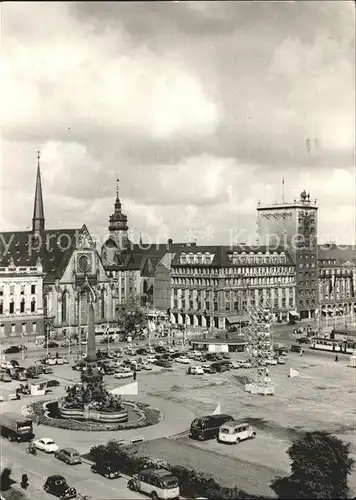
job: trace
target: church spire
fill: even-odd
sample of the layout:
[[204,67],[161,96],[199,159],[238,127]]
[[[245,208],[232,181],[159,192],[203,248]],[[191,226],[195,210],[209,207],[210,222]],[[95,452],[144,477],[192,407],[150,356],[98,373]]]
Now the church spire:
[[40,165],[40,151],[37,151],[37,170],[36,183],[34,204],[34,208],[32,224],[32,229],[34,233],[42,232],[45,228],[44,207],[43,200],[41,180]]

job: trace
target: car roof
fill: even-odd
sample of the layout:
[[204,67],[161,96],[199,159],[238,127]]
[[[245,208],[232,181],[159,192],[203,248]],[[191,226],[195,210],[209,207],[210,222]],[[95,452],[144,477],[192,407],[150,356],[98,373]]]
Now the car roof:
[[244,426],[248,426],[250,425],[246,422],[239,422],[233,421],[229,421],[222,425],[224,426],[221,427],[235,427]]
[[49,441],[55,441],[51,438],[47,437],[42,437],[38,440]]
[[48,477],[47,480],[51,479],[52,480],[60,480],[58,479],[62,480],[66,481],[66,480],[63,476],[59,475],[52,475]]
[[67,451],[67,452],[79,454],[79,453],[76,449],[69,447],[65,447],[67,448],[63,448],[59,451]]
[[160,477],[172,476],[172,474],[169,470],[163,469],[145,469],[141,471],[140,470],[140,474],[147,475],[154,475]]

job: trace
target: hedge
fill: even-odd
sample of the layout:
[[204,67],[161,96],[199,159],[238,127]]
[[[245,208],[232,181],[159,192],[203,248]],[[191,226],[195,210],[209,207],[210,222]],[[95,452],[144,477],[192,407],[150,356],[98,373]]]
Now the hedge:
[[46,417],[43,405],[52,401],[51,399],[47,401],[38,401],[26,406],[30,414],[30,418],[37,419],[38,424],[42,424],[48,426],[70,430],[93,431],[113,431],[135,429],[151,426],[160,422],[162,418],[161,412],[143,403],[138,402],[132,403],[137,411],[143,418],[139,419],[136,421],[117,424],[106,424],[88,420],[84,421]]
[[198,471],[192,470],[182,466],[172,465],[165,461],[148,457],[143,457],[135,456],[135,448],[123,448],[117,441],[113,440],[104,445],[93,446],[90,451],[90,457],[95,462],[109,461],[116,465],[121,472],[131,476],[137,473],[144,468],[164,468],[171,471],[173,475],[177,477],[180,486],[181,494],[187,498],[204,497],[217,500],[231,500],[244,499],[249,500],[266,498],[261,496],[251,495],[236,487],[232,488],[220,486],[211,475]]

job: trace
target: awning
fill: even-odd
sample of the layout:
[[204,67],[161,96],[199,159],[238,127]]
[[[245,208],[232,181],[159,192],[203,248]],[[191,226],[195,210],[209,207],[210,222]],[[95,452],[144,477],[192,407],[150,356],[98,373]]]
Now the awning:
[[232,316],[226,317],[226,320],[230,325],[239,323],[248,322],[249,322],[249,316],[247,315],[234,315]]
[[299,314],[295,311],[289,311],[289,313],[290,315],[295,317],[299,317]]

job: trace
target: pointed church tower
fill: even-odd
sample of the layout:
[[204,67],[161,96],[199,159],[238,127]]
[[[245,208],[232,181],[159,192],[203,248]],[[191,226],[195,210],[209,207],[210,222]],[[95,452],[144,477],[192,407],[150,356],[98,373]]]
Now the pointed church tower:
[[43,200],[41,180],[40,165],[40,153],[38,150],[37,155],[37,170],[36,183],[34,205],[34,209],[32,223],[32,229],[34,233],[39,233],[45,230],[45,226],[44,207]]
[[109,230],[111,239],[115,242],[119,250],[123,250],[127,249],[129,244],[128,235],[128,229],[127,216],[122,212],[122,208],[120,199],[119,194],[119,180],[117,177],[117,185],[116,194],[115,209],[114,213],[110,216],[109,221]]

